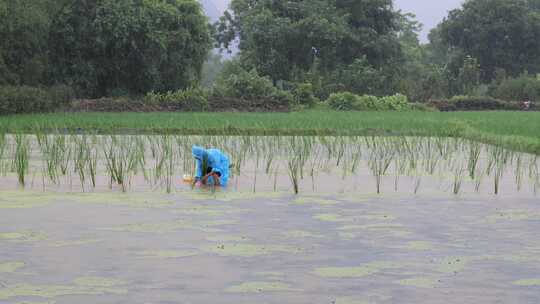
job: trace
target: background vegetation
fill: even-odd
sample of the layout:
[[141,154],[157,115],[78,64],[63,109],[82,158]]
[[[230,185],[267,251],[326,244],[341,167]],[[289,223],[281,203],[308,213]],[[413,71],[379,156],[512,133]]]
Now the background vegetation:
[[[540,94],[540,0],[468,0],[461,8],[454,10],[430,33],[429,43],[421,44],[417,35],[421,27],[413,15],[396,10],[391,0],[309,0],[294,1],[280,0],[233,0],[229,9],[216,24],[210,25],[197,0],[0,0],[0,114],[62,110],[137,111],[196,111],[223,110],[280,111],[312,107],[322,102],[340,110],[427,110],[435,108],[443,111],[466,110],[522,110],[526,100],[537,101]],[[221,56],[212,50],[212,45],[223,50],[229,49],[238,41],[239,52],[232,58]]]

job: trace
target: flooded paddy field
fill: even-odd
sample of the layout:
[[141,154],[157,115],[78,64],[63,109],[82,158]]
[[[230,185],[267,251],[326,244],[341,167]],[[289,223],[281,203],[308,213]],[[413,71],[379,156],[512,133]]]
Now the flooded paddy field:
[[[416,138],[305,138],[138,136],[55,136],[5,135],[4,139],[0,188],[0,303],[384,303],[540,303],[540,216],[537,157],[457,139]],[[191,145],[197,143],[222,149],[231,156],[233,177],[227,189],[192,188],[180,181],[182,175],[192,173]]]

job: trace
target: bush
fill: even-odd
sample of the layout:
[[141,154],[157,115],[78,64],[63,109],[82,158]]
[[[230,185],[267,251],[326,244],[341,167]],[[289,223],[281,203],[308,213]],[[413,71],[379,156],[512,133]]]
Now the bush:
[[423,103],[410,103],[409,106],[411,111],[428,112],[435,112],[439,111],[438,109],[427,104]]
[[429,105],[437,108],[442,111],[471,111],[494,110],[521,110],[522,108],[520,102],[507,102],[497,99],[490,97],[462,96],[456,96],[448,100],[431,101]]
[[525,75],[515,78],[511,78],[505,79],[501,82],[497,84],[492,84],[489,89],[489,95],[497,98],[509,101],[540,101],[540,80],[536,77],[532,77]]
[[293,93],[293,95],[295,103],[299,105],[303,105],[311,107],[315,105],[319,100],[316,98],[314,93],[313,86],[311,83],[301,83],[303,84],[299,84],[294,88]]
[[[394,94],[396,95],[382,97],[379,103],[382,108],[382,110],[401,111],[405,111],[410,110],[408,99],[405,95],[399,94]],[[373,109],[376,110],[381,110],[379,109]]]
[[333,93],[327,100],[328,105],[333,109],[341,111],[357,110],[358,111],[406,111],[411,109],[406,96],[399,94],[393,95],[391,96],[379,97],[368,95],[359,96],[349,92]]
[[185,90],[171,91],[164,93],[159,93],[153,92],[147,93],[143,100],[148,106],[152,106],[170,110],[195,111],[205,111],[208,107],[208,93],[200,88],[190,88]]
[[274,86],[272,81],[267,77],[260,76],[256,70],[254,69],[247,71],[240,66],[236,61],[227,63],[216,83],[216,86],[214,90],[214,97],[231,98],[237,98],[247,100],[259,100],[263,99],[272,101],[272,102],[292,104],[295,101],[293,95],[289,92],[280,89]]
[[372,110],[386,110],[381,107],[380,103],[380,99],[378,97],[370,95],[365,95],[361,96],[358,96],[358,99],[355,106],[356,110],[363,110],[367,111]]
[[346,111],[357,110],[359,102],[359,96],[355,94],[348,92],[340,92],[338,93],[333,93],[328,97],[327,102],[330,107],[335,110],[342,111]]
[[51,97],[51,94],[46,90],[38,88],[25,86],[2,86],[0,89],[0,114],[10,114],[33,113],[52,111],[56,109],[55,103]]

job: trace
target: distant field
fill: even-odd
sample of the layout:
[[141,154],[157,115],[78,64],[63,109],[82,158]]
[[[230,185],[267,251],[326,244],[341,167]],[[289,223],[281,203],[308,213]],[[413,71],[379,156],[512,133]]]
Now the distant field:
[[356,112],[311,111],[288,113],[61,113],[9,116],[0,117],[0,129],[6,132],[26,132],[49,131],[57,129],[62,131],[93,130],[105,133],[129,133],[150,132],[188,134],[231,135],[247,134],[260,135],[408,135],[431,136],[456,136],[504,146],[516,150],[540,154],[540,112]]

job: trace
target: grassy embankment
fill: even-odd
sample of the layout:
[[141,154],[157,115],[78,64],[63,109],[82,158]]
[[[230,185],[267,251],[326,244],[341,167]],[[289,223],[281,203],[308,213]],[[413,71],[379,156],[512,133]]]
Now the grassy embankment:
[[540,112],[453,112],[449,113],[435,112],[343,112],[321,111],[304,111],[291,113],[62,113],[8,116],[0,117],[0,130],[7,132],[32,132],[57,129],[63,131],[92,130],[104,133],[132,133],[145,132],[189,134],[232,135],[246,134],[259,135],[391,135],[448,136],[460,137],[503,146],[515,150],[540,154]]

